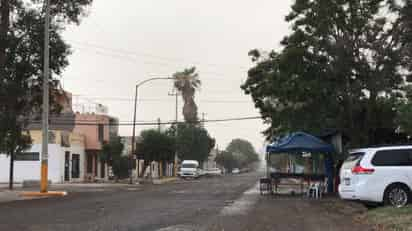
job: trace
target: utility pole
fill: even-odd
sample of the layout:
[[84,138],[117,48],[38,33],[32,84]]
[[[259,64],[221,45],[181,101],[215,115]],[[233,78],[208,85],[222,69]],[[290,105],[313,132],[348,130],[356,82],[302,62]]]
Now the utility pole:
[[[177,145],[178,129],[178,99],[179,95],[177,89],[175,89],[175,93],[169,93],[169,96],[175,96],[175,130],[176,128],[175,133],[176,143]],[[176,178],[177,174],[177,165],[178,159],[177,146],[176,144],[176,148],[174,158],[174,162],[173,167],[174,165],[174,172],[173,174]]]
[[201,125],[202,123],[202,128],[206,127],[205,126],[205,117],[206,113],[202,113],[202,120]]
[[43,103],[42,140],[41,166],[41,175],[40,192],[45,194],[48,190],[48,147],[49,113],[49,81],[50,69],[49,65],[50,59],[49,54],[50,26],[50,0],[45,0],[46,13],[45,16],[45,25],[44,58],[43,83]]
[[157,119],[158,127],[158,132],[161,132],[161,119],[159,118]]

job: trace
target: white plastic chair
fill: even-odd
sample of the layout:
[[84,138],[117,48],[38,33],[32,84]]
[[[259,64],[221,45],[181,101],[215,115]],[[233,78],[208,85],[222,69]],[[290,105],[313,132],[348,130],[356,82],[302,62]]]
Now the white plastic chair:
[[324,192],[324,187],[322,183],[320,182],[315,182],[317,183],[312,183],[308,188],[307,192],[307,196],[310,198],[321,199]]

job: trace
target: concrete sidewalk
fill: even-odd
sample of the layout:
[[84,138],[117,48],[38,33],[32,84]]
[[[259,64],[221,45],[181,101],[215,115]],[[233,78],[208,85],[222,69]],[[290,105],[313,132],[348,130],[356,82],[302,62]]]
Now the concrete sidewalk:
[[[73,193],[92,193],[105,192],[112,191],[112,192],[125,190],[128,191],[135,191],[143,188],[136,180],[134,184],[120,183],[69,183],[53,184],[49,185],[49,191],[67,191],[68,194]],[[15,201],[37,199],[46,197],[33,197],[21,196],[22,193],[31,192],[35,192],[39,191],[39,187],[32,187],[26,188],[22,187],[22,184],[15,184],[13,191],[8,190],[8,184],[0,184],[0,203]],[[174,177],[169,177],[171,178],[154,179],[146,183],[156,185],[165,184],[177,181],[179,179]]]
[[164,177],[166,178],[157,179],[153,179],[152,182],[153,184],[157,185],[169,183],[174,182],[179,180],[179,178],[175,177]]
[[0,203],[10,202],[15,201],[29,200],[38,199],[42,197],[24,197],[20,195],[26,191],[20,190],[16,190],[12,191],[8,190],[0,190]]

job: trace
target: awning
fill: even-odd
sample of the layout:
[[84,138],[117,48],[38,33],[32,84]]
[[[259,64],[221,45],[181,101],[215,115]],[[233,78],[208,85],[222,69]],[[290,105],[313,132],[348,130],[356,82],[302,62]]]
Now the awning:
[[329,144],[318,138],[309,134],[302,132],[296,132],[284,137],[283,137],[277,141],[269,145],[268,145],[266,149],[267,153],[298,153],[302,152],[321,153],[331,153],[335,152],[334,147],[330,144]]

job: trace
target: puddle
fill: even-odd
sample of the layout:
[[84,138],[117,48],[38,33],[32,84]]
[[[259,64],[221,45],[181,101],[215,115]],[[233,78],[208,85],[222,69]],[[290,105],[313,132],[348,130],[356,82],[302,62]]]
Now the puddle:
[[159,229],[156,231],[195,231],[199,230],[199,229],[193,226],[187,225],[178,225],[174,226],[170,226],[165,228]]
[[243,194],[240,198],[235,201],[225,201],[226,206],[222,209],[221,214],[221,215],[226,216],[238,215],[247,214],[248,210],[256,203],[259,197],[259,192],[257,189],[257,185],[256,185],[251,188],[243,193]]

